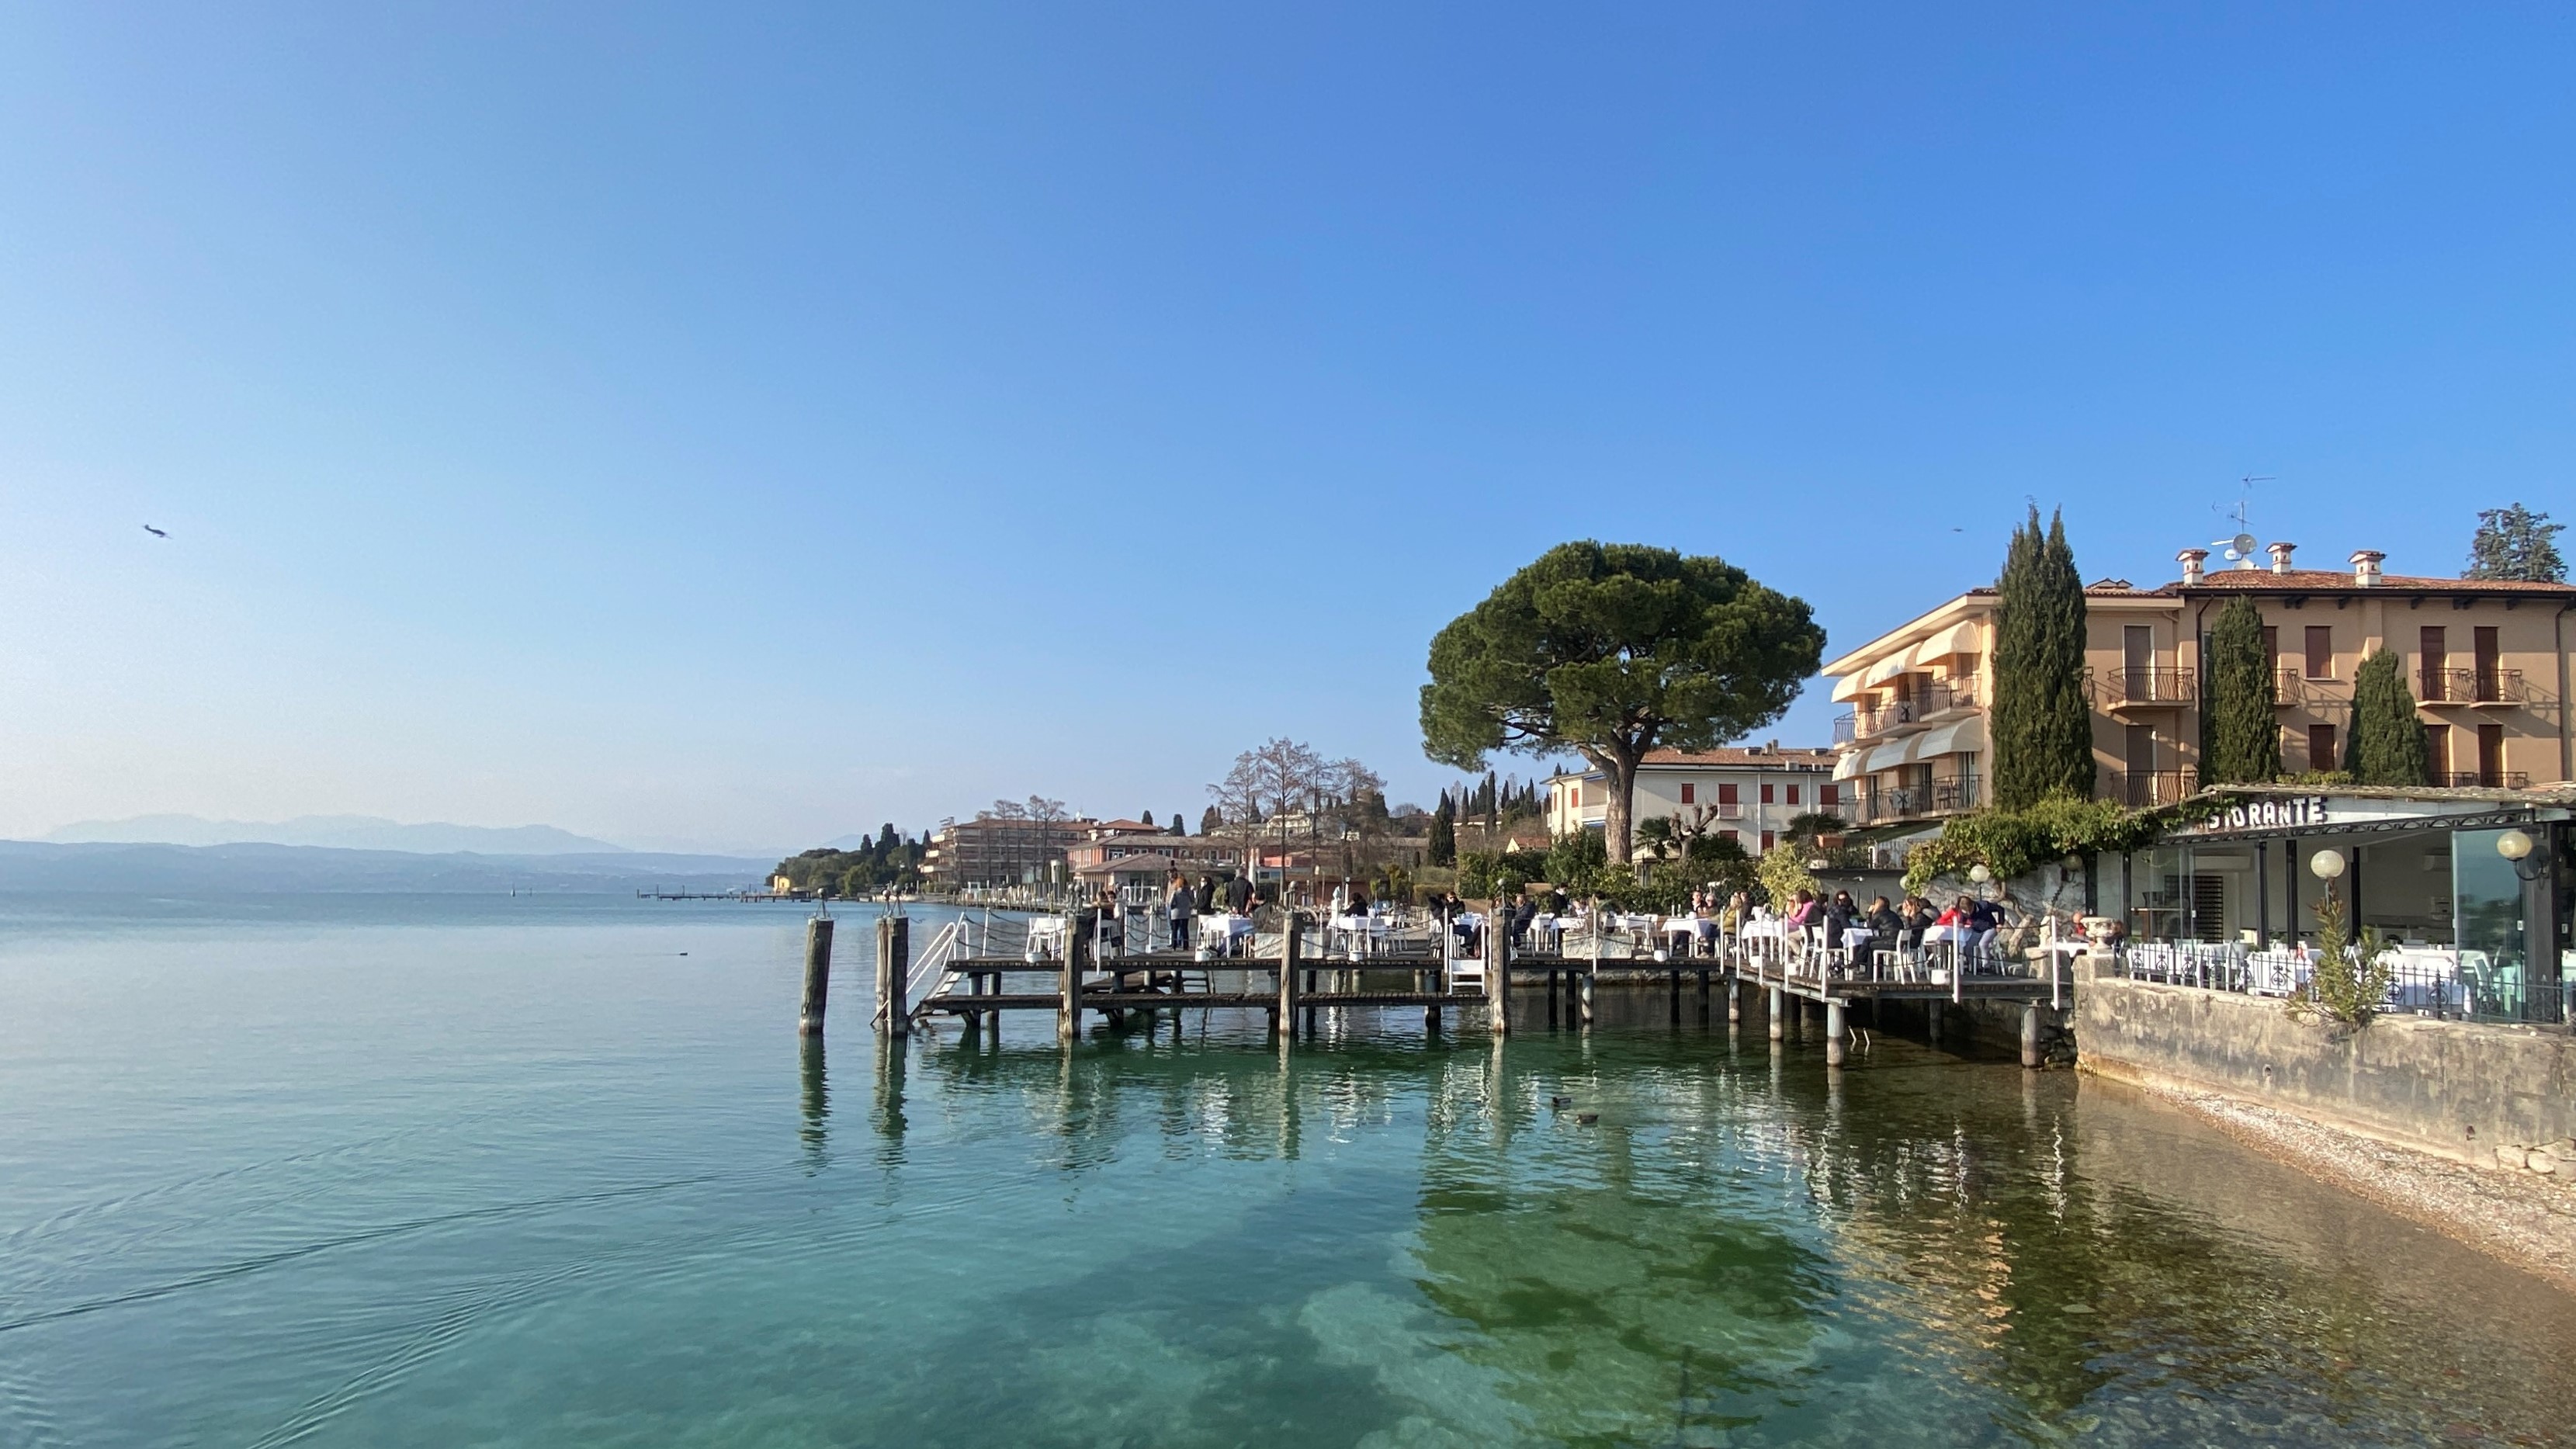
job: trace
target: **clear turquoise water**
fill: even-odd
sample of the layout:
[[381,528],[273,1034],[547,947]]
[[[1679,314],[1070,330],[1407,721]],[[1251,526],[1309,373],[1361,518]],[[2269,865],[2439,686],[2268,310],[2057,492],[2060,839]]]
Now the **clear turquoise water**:
[[[952,1032],[887,1057],[863,1030],[861,926],[846,920],[834,1031],[818,1057],[793,1036],[801,921],[772,908],[616,900],[346,897],[223,902],[0,899],[0,1445],[1487,1445],[2560,1442],[2576,1409],[2576,1303],[2117,1090],[1885,1037],[1830,1079],[1816,1047],[1660,1023],[1659,1001],[1594,1034],[1424,1040],[1417,1015],[1279,1054],[1248,1021],[1054,1047],[1051,1021],[970,1050]],[[1547,1105],[1560,1094],[1601,1115],[1588,1127]]]

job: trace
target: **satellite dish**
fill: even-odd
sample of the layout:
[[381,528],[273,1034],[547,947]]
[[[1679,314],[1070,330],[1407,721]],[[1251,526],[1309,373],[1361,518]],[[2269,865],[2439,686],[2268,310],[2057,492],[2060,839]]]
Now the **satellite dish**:
[[2257,546],[2257,539],[2249,533],[2240,532],[2231,541],[2233,555],[2237,557],[2251,557]]

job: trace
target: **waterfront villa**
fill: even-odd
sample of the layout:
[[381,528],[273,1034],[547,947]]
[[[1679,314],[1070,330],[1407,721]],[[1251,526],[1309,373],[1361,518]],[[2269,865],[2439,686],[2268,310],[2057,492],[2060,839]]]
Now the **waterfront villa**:
[[[1716,835],[1731,837],[1751,854],[1770,849],[1798,816],[1819,812],[1849,817],[1846,791],[1833,779],[1836,751],[1824,748],[1784,748],[1774,740],[1766,744],[1699,751],[1658,750],[1647,753],[1637,772],[1632,820],[1640,824],[1652,818],[1677,816]],[[1605,826],[1608,780],[1603,770],[1555,774],[1547,783],[1546,821],[1552,837]]]
[[[2295,568],[2292,544],[2274,543],[2268,568],[2205,569],[2207,550],[2183,549],[2181,579],[2152,589],[2113,579],[2087,586],[2088,675],[2098,795],[2137,807],[2176,803],[2199,792],[2201,642],[2220,608],[2239,595],[2258,603],[2272,656],[2286,772],[2339,770],[2356,666],[2380,648],[2400,654],[2427,735],[2432,784],[2406,788],[2279,784],[2225,787],[2229,808],[2215,819],[2176,828],[2150,847],[2095,861],[2081,879],[2082,909],[2123,923],[2136,969],[2244,991],[2286,993],[2315,926],[2313,907],[2330,884],[2359,925],[2377,929],[2409,965],[2396,1004],[2432,1014],[2553,1023],[2567,1018],[2566,982],[2576,978],[2570,824],[2576,801],[2567,697],[2576,586],[2386,574],[2378,551],[2353,552],[2349,572]],[[1946,817],[1983,805],[1997,594],[1971,591],[1828,662],[1834,698],[1851,706],[1837,722],[1835,771],[1856,822],[1892,851],[1937,832]]]
[[[2513,790],[2576,778],[2566,699],[2576,585],[2385,574],[2379,551],[2355,551],[2348,571],[2297,568],[2290,543],[2273,543],[2269,566],[2206,570],[2207,549],[2182,549],[2180,580],[2148,589],[2114,578],[2087,586],[2088,678],[2099,795],[2136,806],[2172,803],[2197,790],[2201,637],[2230,598],[2249,596],[2260,606],[2276,673],[2284,766],[2291,772],[2338,769],[2349,720],[2353,672],[2363,658],[2382,647],[2400,654],[2421,709],[2437,785]],[[1996,592],[1983,587],[1968,592],[1827,662],[1833,699],[1850,707],[1836,722],[1835,780],[1844,782],[1856,825],[1927,824],[1983,804]]]

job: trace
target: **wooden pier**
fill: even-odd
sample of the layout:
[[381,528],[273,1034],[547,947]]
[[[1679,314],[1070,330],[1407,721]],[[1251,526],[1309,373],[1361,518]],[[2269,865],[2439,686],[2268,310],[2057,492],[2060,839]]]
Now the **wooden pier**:
[[[1821,1007],[1827,1063],[1845,1061],[1851,1008],[1895,1002],[1922,1004],[1937,1022],[1941,1003],[2019,1004],[2023,1065],[2040,1065],[2041,1010],[2062,1010],[2070,998],[2067,966],[2054,950],[2039,961],[1956,961],[1947,966],[1858,964],[1821,952],[1803,956],[1733,941],[1663,959],[1620,941],[1583,940],[1574,951],[1514,952],[1501,931],[1487,930],[1479,957],[1444,956],[1437,946],[1327,955],[1329,935],[1301,916],[1256,938],[1261,948],[1241,955],[1166,950],[1108,951],[1071,923],[1041,946],[1035,933],[1020,936],[1018,951],[996,950],[990,923],[979,941],[970,921],[951,923],[916,962],[902,933],[880,929],[876,1025],[897,1033],[932,1016],[951,1016],[972,1031],[998,1027],[1004,1012],[1052,1011],[1061,1041],[1077,1040],[1088,1012],[1122,1026],[1131,1013],[1237,1010],[1265,1012],[1271,1034],[1284,1040],[1312,1033],[1323,1010],[1420,1008],[1430,1033],[1473,1020],[1498,1035],[1511,1031],[1510,1002],[1541,996],[1547,1026],[1590,1027],[1597,985],[1607,981],[1661,988],[1676,1026],[1690,1016],[1711,1023],[1720,997],[1729,1023],[1742,1020],[1750,994],[1763,994],[1770,1036],[1781,1039],[1791,1013]],[[1240,984],[1220,990],[1220,976]]]

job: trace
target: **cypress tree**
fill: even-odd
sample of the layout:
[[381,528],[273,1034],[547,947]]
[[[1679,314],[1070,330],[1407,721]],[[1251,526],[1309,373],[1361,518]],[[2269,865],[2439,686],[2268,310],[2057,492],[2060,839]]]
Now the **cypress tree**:
[[2055,794],[2090,799],[2095,786],[2090,707],[2084,693],[2086,602],[2060,517],[2055,515],[2044,533],[2034,504],[2026,526],[2016,530],[1998,584],[1993,700],[1990,709],[1993,801],[2002,808],[2019,811]]
[[2363,660],[2354,677],[2352,718],[2344,764],[2357,783],[2369,785],[2420,786],[2430,783],[2428,749],[2414,699],[2406,683],[2398,656],[2383,648]]
[[1454,865],[1456,858],[1456,848],[1454,827],[1444,801],[1444,808],[1433,816],[1429,834],[1427,854],[1430,865],[1443,867]]
[[2203,646],[2202,753],[2201,784],[2268,782],[2283,772],[2277,709],[2277,682],[2265,647],[2261,611],[2252,599],[2240,596],[2225,605]]

